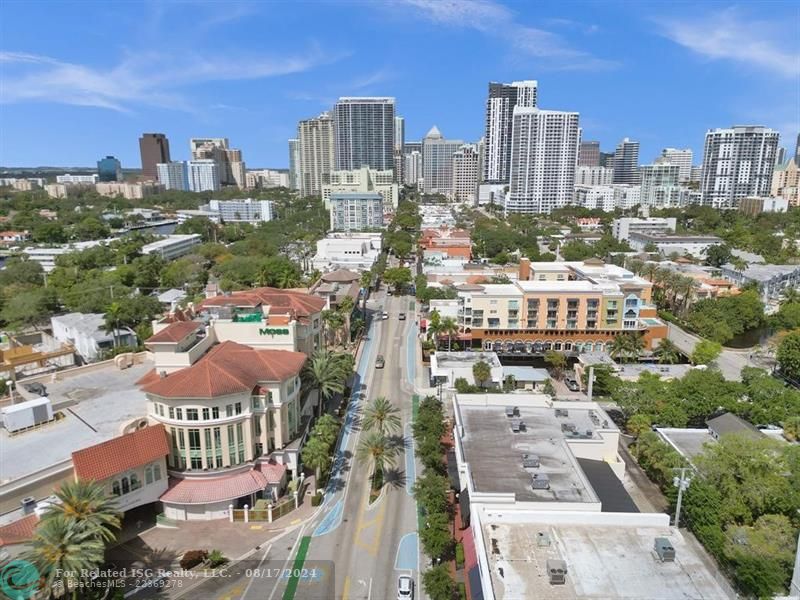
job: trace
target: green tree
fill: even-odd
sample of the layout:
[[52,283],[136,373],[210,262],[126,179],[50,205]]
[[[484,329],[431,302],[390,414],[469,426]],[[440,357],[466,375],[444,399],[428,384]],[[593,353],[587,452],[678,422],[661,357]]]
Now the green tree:
[[78,531],[84,531],[106,542],[112,541],[121,527],[121,512],[117,509],[115,500],[107,496],[103,485],[92,481],[77,480],[64,482],[54,493],[60,502],[51,504],[42,516],[43,520],[62,517],[75,523]]
[[313,435],[323,440],[324,443],[330,448],[332,448],[338,436],[340,425],[338,420],[332,414],[325,414],[318,418],[313,428]]
[[711,266],[718,268],[731,261],[732,257],[731,251],[729,246],[725,244],[716,244],[708,247],[705,252],[706,256],[706,263]]
[[44,279],[44,272],[40,263],[32,260],[24,260],[18,257],[12,257],[7,260],[4,267],[0,272],[0,286],[4,287],[16,285],[35,286],[37,287],[43,285]]
[[447,335],[448,343],[448,351],[450,351],[452,347],[452,336],[458,333],[459,328],[457,322],[451,317],[446,317],[441,321],[440,328],[440,333]]
[[425,470],[422,476],[419,477],[415,483],[413,489],[414,496],[426,514],[438,512],[445,513],[448,508],[448,500],[447,496],[449,485],[447,477],[430,470]]
[[383,275],[384,281],[389,285],[394,286],[395,292],[399,294],[403,287],[409,285],[412,281],[412,277],[410,269],[403,267],[394,267],[386,270]]
[[560,378],[567,364],[566,356],[560,352],[552,350],[546,350],[544,357],[544,362],[547,364],[555,378]]
[[776,354],[776,358],[782,372],[789,377],[796,380],[800,379],[800,331],[795,331],[786,335],[780,343]]
[[719,343],[708,340],[702,340],[696,344],[691,355],[691,360],[694,365],[708,365],[716,360],[722,352],[722,348]]
[[652,424],[652,420],[650,416],[645,414],[635,414],[628,419],[626,425],[628,431],[634,436],[639,437],[644,431],[650,431]]
[[327,468],[331,461],[331,453],[329,445],[321,438],[311,435],[301,451],[301,457],[304,464],[314,469],[315,475],[316,485],[320,487],[321,481],[321,472]]
[[310,358],[304,366],[301,376],[304,385],[309,391],[315,391],[317,395],[318,416],[323,415],[325,403],[336,394],[343,394],[346,378],[343,372],[341,361],[337,359],[335,354],[326,350],[317,350]]
[[658,346],[654,349],[653,354],[657,357],[659,364],[674,364],[679,362],[680,358],[680,352],[676,345],[672,341],[667,338],[662,338],[659,342]]
[[542,393],[552,397],[556,395],[555,389],[550,379],[547,379],[544,384],[542,388]]
[[796,415],[787,418],[783,423],[784,436],[791,441],[796,441],[800,440],[800,416]]
[[361,439],[356,451],[356,457],[361,461],[372,463],[372,474],[371,478],[373,491],[377,489],[377,483],[383,480],[382,474],[386,468],[394,465],[395,459],[399,451],[398,447],[393,443],[381,432],[373,430],[366,433]]
[[63,226],[57,222],[49,221],[38,225],[32,230],[31,234],[32,240],[38,243],[53,244],[62,244],[67,242],[67,234]]
[[58,305],[54,291],[50,288],[37,288],[19,292],[6,299],[0,314],[0,319],[9,325],[9,329],[20,330],[30,327],[36,328],[47,321]]
[[374,399],[365,409],[363,419],[363,427],[367,430],[375,430],[385,435],[401,430],[402,422],[399,415],[399,409],[392,405],[390,401],[381,396]]
[[487,381],[491,381],[491,366],[486,362],[482,360],[475,363],[472,368],[473,376],[475,381],[480,387],[484,387]]
[[422,578],[423,586],[428,597],[432,600],[452,600],[456,591],[455,583],[449,571],[448,565],[444,564],[431,567],[423,573]]
[[454,542],[451,532],[451,527],[449,515],[445,512],[431,512],[424,516],[425,525],[419,531],[420,541],[424,551],[430,557],[435,559],[448,557],[451,553],[453,548]]

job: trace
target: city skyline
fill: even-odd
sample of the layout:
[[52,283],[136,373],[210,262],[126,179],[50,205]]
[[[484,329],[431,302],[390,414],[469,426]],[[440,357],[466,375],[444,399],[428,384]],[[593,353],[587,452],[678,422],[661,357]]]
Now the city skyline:
[[[138,139],[143,132],[158,130],[173,140],[174,160],[189,159],[184,140],[198,136],[226,137],[247,156],[248,167],[288,167],[287,140],[296,136],[296,123],[330,109],[339,96],[395,96],[397,114],[405,117],[406,140],[419,141],[434,124],[453,138],[474,142],[484,134],[487,83],[538,79],[543,109],[580,112],[584,140],[599,140],[607,153],[625,136],[641,142],[640,163],[649,164],[666,147],[689,148],[700,158],[707,129],[759,124],[777,130],[790,153],[797,132],[798,76],[797,14],[784,4],[772,3],[768,18],[755,8],[705,3],[691,8],[660,3],[644,6],[541,3],[534,10],[522,4],[481,1],[450,3],[407,0],[390,4],[358,5],[346,2],[306,5],[271,3],[269,13],[259,4],[196,5],[196,24],[176,23],[185,4],[123,5],[88,19],[81,5],[64,3],[6,3],[3,22],[36,22],[39,33],[34,38],[26,28],[3,28],[0,111],[5,126],[0,161],[3,166],[90,166],[105,154],[119,157],[124,168],[139,167]],[[215,51],[185,50],[198,35],[215,36]],[[442,47],[461,49],[456,53],[441,53]],[[718,90],[725,90],[725,103],[717,99]]]

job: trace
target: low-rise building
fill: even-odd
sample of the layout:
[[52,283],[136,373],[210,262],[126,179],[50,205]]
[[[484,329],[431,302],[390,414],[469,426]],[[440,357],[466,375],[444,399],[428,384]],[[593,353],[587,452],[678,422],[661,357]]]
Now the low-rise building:
[[44,188],[49,197],[54,198],[66,198],[77,195],[84,191],[90,190],[95,188],[95,184],[87,183],[72,183],[68,184],[64,183],[44,184]]
[[347,193],[338,192],[331,194],[329,202],[330,206],[330,228],[334,231],[358,231],[377,230],[383,228],[384,222],[384,208],[382,196],[376,192],[357,192]]
[[152,182],[131,183],[119,182],[99,182],[94,186],[98,194],[109,197],[120,196],[130,200],[141,199],[157,194],[164,190],[164,186],[158,183]]
[[93,362],[104,359],[108,353],[117,347],[135,347],[137,343],[137,336],[130,328],[121,327],[109,332],[106,327],[105,315],[100,313],[79,313],[75,312],[51,317],[51,325],[53,337],[63,344],[68,344],[72,346],[84,362]]
[[575,192],[575,203],[581,207],[593,210],[601,210],[605,212],[613,212],[615,207],[615,187],[611,185],[593,185],[589,186],[583,185],[576,185]]
[[422,229],[419,246],[425,252],[430,251],[441,255],[445,258],[459,258],[469,261],[472,255],[472,244],[469,231],[445,227]]
[[344,269],[337,269],[337,270],[325,273],[319,279],[309,290],[309,294],[326,300],[326,309],[336,310],[344,299],[345,297],[349,297],[357,304],[360,294],[361,286],[360,284],[361,274],[357,272]]
[[[685,539],[679,529],[671,527],[667,514],[643,512],[625,488],[625,465],[618,453],[619,431],[602,407],[593,402],[555,401],[543,394],[457,394],[452,402],[455,417],[452,486],[457,487],[465,553],[465,577],[472,597],[514,600],[521,598],[647,598],[657,589],[658,597],[670,600],[690,597],[720,600],[730,597],[730,591],[693,543]],[[674,562],[662,562],[652,549],[659,539],[676,553]],[[620,547],[625,549],[625,560],[620,561]]]
[[739,288],[749,284],[755,284],[759,289],[765,302],[779,300],[783,292],[787,289],[800,287],[800,265],[782,265],[748,264],[744,270],[738,270],[736,266],[730,263],[726,263],[720,268],[722,277],[732,282]]
[[316,243],[316,252],[312,260],[312,268],[322,271],[345,269],[360,271],[369,270],[377,259],[381,251],[382,237],[381,233],[332,233]]
[[630,332],[642,334],[647,348],[666,336],[666,325],[656,317],[656,310],[651,304],[651,283],[623,268],[595,259],[578,262],[533,263],[523,258],[519,266],[518,281],[502,284],[469,284],[456,287],[460,304],[458,321],[463,340],[473,347],[505,354],[542,354],[549,350],[570,353],[604,350],[616,336]]
[[5,246],[12,246],[30,240],[30,234],[27,230],[21,231],[7,230],[5,231],[0,231],[0,245]]
[[738,206],[738,210],[743,213],[751,216],[755,216],[763,212],[767,212],[784,213],[788,211],[789,203],[788,199],[780,197],[746,197],[739,200]]
[[576,186],[610,186],[613,182],[613,169],[611,168],[596,166],[579,166],[576,168],[575,183]]
[[141,250],[142,254],[147,255],[154,254],[160,256],[165,260],[173,260],[187,254],[191,253],[193,248],[201,243],[203,238],[198,234],[176,234],[166,236],[154,242],[144,245]]
[[474,365],[480,362],[486,363],[490,368],[490,379],[479,384],[489,389],[501,386],[503,379],[503,367],[495,352],[468,352],[438,351],[431,354],[430,359],[430,382],[432,387],[441,383],[445,388],[454,389],[456,380],[465,379],[469,385],[479,385],[474,376],[473,369]]
[[394,180],[394,174],[392,170],[377,170],[364,166],[359,169],[351,170],[331,171],[330,176],[330,184],[322,184],[322,198],[325,204],[326,208],[330,208],[330,202],[333,194],[342,193],[356,193],[361,194],[374,192],[380,194],[382,199],[384,212],[391,213],[396,209],[399,201],[399,186]]
[[95,173],[91,174],[76,175],[66,174],[56,176],[56,182],[62,184],[94,184],[98,183],[99,175]]
[[[293,452],[283,452],[301,431],[300,373],[307,357],[303,353],[284,350],[256,349],[230,340],[215,346],[190,365],[168,374],[151,373],[141,380],[142,389],[148,398],[148,417],[166,428],[171,450],[167,459],[170,478],[169,489],[160,497],[166,517],[184,520],[221,518],[227,516],[230,507],[253,506],[256,498],[265,497],[274,501],[285,484],[288,470],[299,476],[299,447]],[[150,338],[148,345],[166,343]]]
[[214,223],[219,224],[220,220],[220,215],[218,211],[211,210],[210,208],[204,208],[202,209],[182,209],[176,211],[175,215],[179,224],[193,218],[204,218],[208,219]]
[[681,255],[689,255],[697,259],[703,259],[709,247],[722,244],[723,240],[717,236],[709,235],[658,235],[640,232],[629,233],[627,241],[633,250],[643,252],[649,247],[653,247],[664,256],[668,256],[674,253]]
[[773,175],[771,185],[771,196],[784,198],[788,201],[789,205],[795,207],[800,206],[800,198],[798,191],[800,184],[800,167],[795,159],[776,166]]
[[269,169],[261,170],[248,170],[245,175],[246,183],[247,188],[260,188],[265,189],[277,187],[289,188],[289,175],[288,171]]
[[614,238],[620,241],[627,241],[632,233],[643,233],[655,235],[661,235],[676,231],[677,218],[661,218],[657,217],[639,218],[624,217],[613,220],[612,227],[612,234]]
[[216,222],[225,222],[229,223],[240,222],[255,224],[271,221],[275,218],[275,214],[274,203],[269,200],[256,200],[249,198],[244,199],[224,200],[210,200],[209,204],[200,207],[200,210],[212,213],[216,213],[217,217]]
[[23,254],[30,260],[40,263],[44,271],[49,273],[55,268],[57,257],[74,252],[79,252],[84,250],[90,248],[105,244],[107,241],[94,241],[78,242],[50,247],[27,247],[22,250]]

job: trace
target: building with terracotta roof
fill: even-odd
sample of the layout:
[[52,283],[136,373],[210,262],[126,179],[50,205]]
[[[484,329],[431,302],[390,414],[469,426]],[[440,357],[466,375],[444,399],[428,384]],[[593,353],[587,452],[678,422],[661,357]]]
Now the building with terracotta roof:
[[256,497],[277,497],[286,481],[288,471],[299,474],[299,444],[294,444],[302,429],[301,416],[300,372],[306,360],[306,354],[287,350],[259,349],[230,340],[212,346],[192,360],[194,349],[205,347],[210,337],[188,327],[185,322],[177,322],[159,332],[146,342],[159,363],[159,347],[189,346],[184,352],[190,364],[183,368],[164,371],[155,370],[139,381],[147,397],[149,418],[165,427],[169,444],[167,467],[170,475],[169,490],[160,498],[167,516],[176,519],[220,518],[225,516],[230,505],[251,504]]
[[435,253],[446,258],[460,258],[466,261],[470,260],[472,253],[472,241],[471,243],[469,232],[461,229],[456,229],[443,226],[438,228],[424,229],[421,234],[419,244],[425,253]]
[[137,430],[95,445],[73,452],[72,459],[75,479],[96,481],[104,485],[107,495],[115,497],[119,510],[125,511],[158,501],[160,497],[167,489],[167,468],[166,459],[170,451],[166,432],[163,424],[141,427]]

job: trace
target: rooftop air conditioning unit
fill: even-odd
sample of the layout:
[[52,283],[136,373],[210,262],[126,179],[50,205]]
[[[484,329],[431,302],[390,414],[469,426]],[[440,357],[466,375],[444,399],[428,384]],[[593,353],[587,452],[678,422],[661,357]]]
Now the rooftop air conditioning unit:
[[523,468],[540,468],[540,458],[538,455],[530,454],[522,454],[522,462]]
[[532,490],[550,490],[549,476],[542,473],[532,474],[531,482]]
[[36,497],[26,497],[21,500],[21,505],[23,514],[27,515],[31,514],[35,511],[37,504]]
[[512,418],[519,413],[517,407],[513,406],[506,406],[505,409],[505,413],[508,418]]
[[568,410],[566,409],[555,409],[555,416],[558,417],[567,417],[568,415]]
[[674,562],[675,558],[675,550],[670,541],[664,537],[655,537],[654,549],[661,562]]
[[551,585],[561,584],[565,584],[565,580],[567,572],[567,567],[565,561],[557,559],[548,559],[546,562],[546,566],[548,573],[549,581]]
[[511,429],[513,433],[519,433],[524,427],[524,423],[521,419],[515,418],[511,420]]
[[549,547],[551,543],[550,537],[548,533],[544,532],[538,532],[537,537],[537,545],[540,547]]

